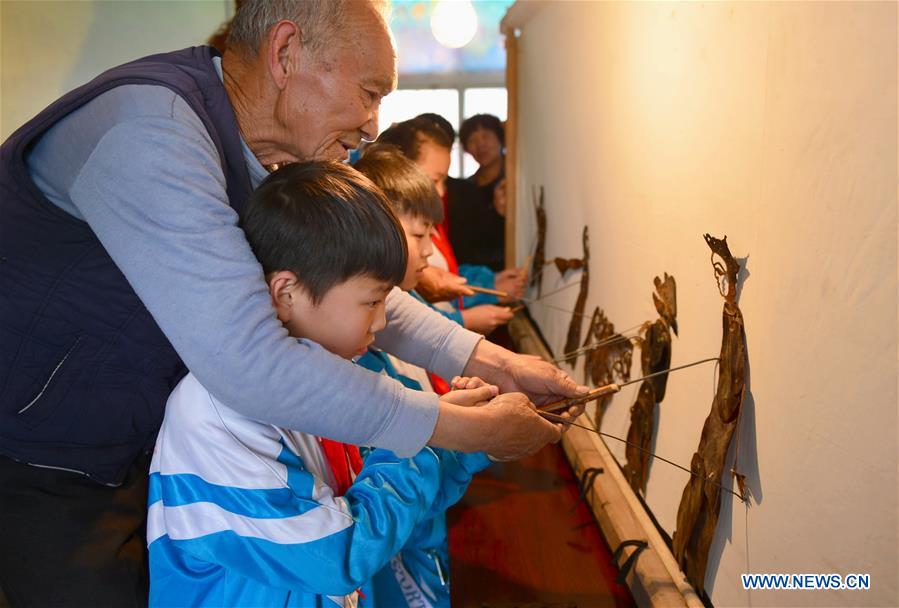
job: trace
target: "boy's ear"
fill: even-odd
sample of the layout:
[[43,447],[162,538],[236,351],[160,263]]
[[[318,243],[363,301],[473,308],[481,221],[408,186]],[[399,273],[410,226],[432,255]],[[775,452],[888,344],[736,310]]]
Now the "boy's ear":
[[276,311],[278,317],[281,322],[286,322],[290,320],[293,307],[293,300],[298,284],[298,280],[294,272],[286,270],[283,270],[272,273],[266,277],[273,306]]

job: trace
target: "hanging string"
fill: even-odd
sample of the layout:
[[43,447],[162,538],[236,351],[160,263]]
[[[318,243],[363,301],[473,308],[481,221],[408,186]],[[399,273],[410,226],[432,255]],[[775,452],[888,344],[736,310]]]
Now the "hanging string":
[[745,502],[745,498],[736,492],[714,481],[707,479],[692,471],[692,470],[665,458],[632,442],[614,435],[600,431],[593,427],[588,426],[575,423],[560,415],[552,414],[548,412],[538,411],[540,415],[545,417],[550,420],[577,427],[598,434],[599,436],[614,439],[627,445],[635,448],[653,457],[690,474],[706,483],[713,485]]
[[566,361],[570,357],[594,350],[620,341],[629,340],[633,340],[639,337],[639,331],[634,335],[628,336],[627,334],[635,330],[640,330],[644,324],[640,324],[621,331],[614,335],[606,339],[587,345],[564,354],[562,357],[552,360],[553,363],[558,363]]
[[530,277],[529,276],[529,281],[533,281],[540,277],[546,268],[550,266],[554,265],[554,260],[551,260],[544,263],[542,267]]
[[581,313],[576,311],[553,305],[540,301],[536,301],[532,302],[546,308],[570,314],[577,317],[586,317],[589,315],[586,313]]
[[517,299],[521,301],[529,303],[541,303],[541,300],[550,296],[561,292],[576,286],[580,286],[580,281],[576,282],[570,283],[550,292],[543,294],[538,298],[530,298],[522,297]]

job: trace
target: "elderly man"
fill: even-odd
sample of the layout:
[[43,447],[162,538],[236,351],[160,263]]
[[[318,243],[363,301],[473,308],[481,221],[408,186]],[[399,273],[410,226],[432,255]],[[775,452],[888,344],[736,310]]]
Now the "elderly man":
[[[517,458],[559,438],[560,428],[535,415],[528,398],[537,401],[584,391],[558,369],[511,353],[443,320],[399,291],[388,302],[389,328],[379,335],[379,347],[446,377],[461,374],[482,376],[507,392],[480,408],[463,408],[444,398],[413,391],[340,360],[313,343],[290,339],[275,317],[260,269],[237,224],[246,197],[272,166],[304,159],[342,159],[362,140],[376,137],[379,101],[396,86],[395,53],[382,13],[370,2],[248,0],[234,18],[230,48],[220,60],[207,46],[154,56],[115,68],[59,100],[13,134],[0,149],[0,455],[0,584],[14,604],[119,605],[146,602],[143,523],[145,517],[147,457],[158,429],[167,395],[188,367],[218,399],[251,418],[357,444],[372,444],[410,456],[426,444],[463,450],[485,450],[500,459]],[[309,405],[328,401],[327,417]]]

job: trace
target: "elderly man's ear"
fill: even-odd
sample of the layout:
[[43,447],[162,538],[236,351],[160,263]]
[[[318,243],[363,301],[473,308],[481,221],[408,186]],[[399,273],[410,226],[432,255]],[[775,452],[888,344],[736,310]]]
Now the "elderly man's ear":
[[297,24],[287,20],[283,20],[276,24],[269,33],[267,50],[265,50],[267,65],[274,82],[279,89],[284,89],[291,71],[291,62],[297,60],[298,52],[301,47],[301,31]]

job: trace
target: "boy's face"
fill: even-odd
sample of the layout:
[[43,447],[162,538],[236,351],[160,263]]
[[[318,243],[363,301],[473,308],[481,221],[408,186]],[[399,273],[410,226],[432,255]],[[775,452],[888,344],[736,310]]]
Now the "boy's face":
[[374,334],[386,326],[385,299],[393,284],[364,275],[354,277],[331,288],[318,304],[314,304],[307,292],[297,283],[295,275],[288,271],[279,271],[269,278],[270,289],[278,316],[293,337],[305,338],[316,342],[331,352],[347,359],[363,354],[374,339]]
[[408,248],[408,257],[405,277],[400,285],[401,289],[408,291],[414,288],[421,278],[423,270],[428,266],[428,259],[433,252],[433,248],[430,236],[434,225],[421,217],[403,213],[399,218],[405,234]]

